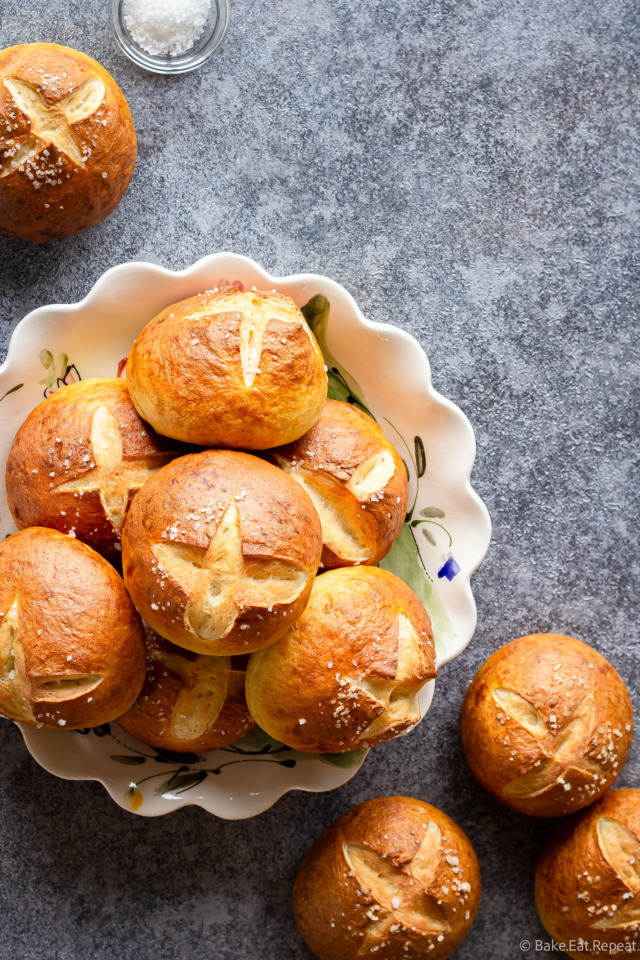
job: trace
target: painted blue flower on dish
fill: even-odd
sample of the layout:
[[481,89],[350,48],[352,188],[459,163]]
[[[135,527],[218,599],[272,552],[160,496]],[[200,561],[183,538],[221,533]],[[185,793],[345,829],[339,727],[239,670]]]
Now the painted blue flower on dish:
[[442,578],[446,577],[449,581],[453,580],[455,576],[459,573],[461,568],[454,558],[449,557],[438,572],[438,578]]

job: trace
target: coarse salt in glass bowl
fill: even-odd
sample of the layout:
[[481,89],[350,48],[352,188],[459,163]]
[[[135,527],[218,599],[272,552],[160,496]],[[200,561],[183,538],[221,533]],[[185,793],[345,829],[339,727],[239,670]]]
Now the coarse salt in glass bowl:
[[193,71],[202,65],[220,45],[226,33],[229,20],[229,0],[211,0],[209,13],[202,33],[191,47],[183,53],[176,56],[152,54],[136,43],[124,20],[126,0],[110,0],[110,17],[112,32],[121,50],[136,64],[146,70],[160,74],[181,74]]

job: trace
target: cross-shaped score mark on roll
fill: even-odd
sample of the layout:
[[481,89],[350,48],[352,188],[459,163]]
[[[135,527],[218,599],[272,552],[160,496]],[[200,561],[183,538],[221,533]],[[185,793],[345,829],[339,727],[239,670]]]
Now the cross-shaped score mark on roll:
[[[270,324],[275,323],[293,328],[301,328],[309,340],[313,350],[319,354],[318,348],[311,332],[302,315],[290,303],[274,302],[267,296],[232,290],[224,293],[213,302],[209,301],[189,313],[188,319],[193,322],[203,321],[212,327],[219,325],[218,314],[235,315],[239,320],[239,348],[241,372],[244,384],[247,389],[253,388],[256,376],[262,372],[260,368],[263,355],[265,335]],[[279,330],[277,345],[277,363],[281,362],[286,353],[282,348],[288,341]],[[198,335],[190,341],[193,347],[203,343]],[[190,325],[188,329],[190,338],[197,327]]]
[[77,478],[57,486],[53,492],[60,493],[76,492],[80,494],[87,492],[98,492],[103,509],[115,532],[121,534],[131,491],[136,491],[162,466],[173,458],[173,454],[155,454],[142,459],[123,460],[123,447],[121,431],[116,418],[105,405],[100,405],[94,413],[91,431],[91,443],[95,465],[91,470]]
[[540,750],[540,757],[526,773],[510,781],[503,789],[504,795],[519,798],[536,797],[560,784],[566,783],[566,777],[570,775],[572,783],[593,784],[602,776],[601,764],[587,756],[595,722],[592,692],[583,698],[569,718],[555,734],[551,732],[536,707],[515,691],[505,688],[496,688],[493,692],[494,700],[505,713],[536,739]]
[[355,563],[361,563],[369,559],[370,551],[362,541],[360,530],[349,522],[325,491],[327,486],[335,489],[338,498],[341,493],[339,481],[324,476],[318,477],[314,471],[297,465],[293,465],[283,458],[276,455],[277,464],[303,488],[310,498],[320,519],[324,542],[334,554],[343,560]]
[[625,826],[613,818],[602,817],[597,820],[596,832],[599,847],[605,859],[620,881],[626,887],[628,892],[622,903],[609,905],[607,915],[597,920],[592,924],[592,928],[605,929],[619,929],[636,927],[640,922],[640,843],[636,835]]
[[6,177],[44,149],[54,146],[78,166],[83,167],[87,161],[71,125],[86,119],[94,114],[104,99],[105,89],[102,80],[96,77],[86,81],[53,105],[47,103],[35,87],[18,78],[4,77],[3,82],[17,106],[30,120],[30,134],[17,151],[0,172],[0,178]]
[[28,702],[29,696],[29,684],[26,678],[23,647],[19,634],[19,617],[17,600],[14,600],[0,623],[0,689],[2,696],[2,702],[10,707],[16,718],[28,721],[33,720],[33,713]]
[[223,708],[226,696],[229,670],[228,660],[222,657],[198,656],[195,661],[181,655],[157,650],[154,655],[157,661],[164,667],[178,677],[182,684],[171,718],[171,732],[175,739],[186,741],[194,740],[203,735],[213,726]]
[[423,936],[425,953],[429,948],[431,938],[446,933],[450,929],[436,898],[428,892],[439,874],[442,857],[442,838],[440,829],[434,821],[429,820],[421,843],[413,858],[400,868],[388,857],[384,857],[365,844],[346,842],[343,847],[345,860],[363,890],[376,904],[366,913],[369,919],[358,956],[372,956],[395,930],[414,930]]
[[[256,376],[260,371],[260,364],[263,351],[263,343],[266,330],[272,319],[272,308],[267,301],[263,301],[255,297],[250,307],[243,307],[239,330],[240,338],[240,357],[244,383],[246,387],[252,387]],[[278,320],[284,323],[306,327],[299,318],[294,316],[289,318],[281,310]]]
[[375,703],[379,710],[378,717],[357,737],[361,741],[365,741],[387,731],[399,732],[418,723],[421,718],[419,699],[419,693],[429,669],[429,662],[418,634],[410,620],[401,613],[398,619],[398,639],[396,672],[394,678],[348,678],[348,686]]
[[374,453],[361,462],[345,485],[361,503],[365,501],[373,495],[384,491],[395,472],[395,464],[392,456],[389,451],[383,449]]
[[103,674],[81,674],[77,673],[51,674],[38,677],[30,677],[26,674],[24,648],[20,632],[20,619],[18,602],[16,598],[0,622],[0,701],[12,711],[12,718],[29,722],[34,720],[35,716],[31,705],[32,701],[45,703],[50,706],[70,700],[91,692],[97,688],[103,679]]
[[353,563],[363,563],[370,559],[370,549],[363,543],[361,531],[351,523],[338,506],[345,487],[361,504],[373,495],[383,491],[395,472],[395,464],[391,455],[387,450],[379,450],[362,461],[345,484],[321,470],[313,470],[298,463],[291,463],[282,456],[276,455],[278,465],[307,492],[315,507],[321,522],[324,543],[340,559]]
[[263,608],[292,603],[301,595],[307,580],[307,572],[293,562],[260,558],[246,559],[243,554],[240,517],[236,501],[232,498],[207,549],[177,542],[153,544],[152,549],[160,565],[183,590],[187,598],[185,619],[196,636],[205,641],[216,641],[226,636],[233,628],[243,608]]

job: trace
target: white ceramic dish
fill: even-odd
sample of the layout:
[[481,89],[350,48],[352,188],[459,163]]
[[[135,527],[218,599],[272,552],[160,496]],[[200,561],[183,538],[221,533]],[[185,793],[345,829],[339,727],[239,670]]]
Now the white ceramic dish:
[[[203,258],[185,271],[173,272],[151,264],[133,262],[105,272],[80,304],[41,306],[23,319],[13,333],[6,361],[0,370],[0,470],[2,474],[16,428],[43,396],[80,377],[123,375],[128,348],[143,325],[168,304],[229,281],[288,293],[300,307],[312,301],[306,312],[321,346],[330,372],[330,394],[365,406],[375,416],[407,462],[410,478],[410,508],[407,522],[389,557],[381,564],[399,574],[418,593],[433,618],[439,667],[458,656],[471,640],[477,619],[469,579],[487,552],[490,536],[489,514],[469,484],[476,446],[471,425],[459,409],[432,389],[428,359],[415,339],[399,328],[366,320],[345,288],[325,277],[311,274],[273,277],[248,258],[223,252]],[[234,747],[199,756],[162,753],[139,743],[112,724],[106,729],[78,732],[21,726],[28,750],[44,768],[65,779],[98,779],[120,806],[151,817],[194,803],[223,818],[242,819],[264,811],[288,790],[325,791],[341,785],[358,770],[366,752],[322,758],[293,752],[255,730]],[[0,498],[0,534],[4,537],[15,530],[2,487]],[[422,691],[421,705],[424,716],[434,695],[432,683]]]

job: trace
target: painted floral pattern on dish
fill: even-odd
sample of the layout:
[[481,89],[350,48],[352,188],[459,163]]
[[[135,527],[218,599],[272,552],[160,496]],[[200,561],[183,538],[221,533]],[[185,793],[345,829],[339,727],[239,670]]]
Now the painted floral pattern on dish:
[[44,349],[39,354],[40,361],[45,370],[45,376],[38,381],[44,388],[44,395],[45,399],[50,396],[61,387],[81,380],[81,376],[75,364],[70,363],[67,353],[61,353],[55,360],[51,351]]
[[[439,638],[449,637],[452,632],[451,622],[432,580],[425,567],[415,536],[415,531],[420,528],[428,542],[435,547],[439,544],[430,526],[438,527],[445,535],[448,549],[453,548],[453,539],[446,527],[440,521],[446,517],[444,511],[436,507],[421,508],[418,513],[414,518],[419,492],[419,482],[426,473],[427,465],[424,442],[420,436],[413,437],[413,452],[407,442],[390,421],[384,420],[392,433],[391,438],[397,447],[401,445],[399,452],[404,454],[410,483],[413,475],[415,486],[413,503],[408,510],[405,523],[391,551],[378,565],[394,573],[411,587],[426,607],[431,617],[437,644]],[[317,293],[301,309],[314,334],[323,353],[328,369],[328,394],[330,398],[351,403],[372,417],[359,384],[337,360],[329,349],[326,336],[330,312],[330,303],[326,296]],[[453,576],[446,575],[449,582],[460,571],[460,567],[454,559],[448,568]],[[443,557],[444,564],[453,557]]]
[[[50,350],[42,349],[39,355],[39,360],[45,370],[45,375],[37,382],[44,387],[43,394],[45,399],[52,395],[56,390],[65,385],[79,381],[81,377],[75,364],[70,363],[67,353],[60,353],[56,360]],[[0,402],[24,387],[25,383],[18,383],[6,391],[0,398]]]
[[[292,770],[301,760],[309,759],[309,755],[302,754],[275,740],[256,726],[237,743],[209,754],[181,753],[155,748],[135,741],[114,724],[105,724],[99,727],[71,731],[70,735],[93,736],[112,740],[114,752],[109,754],[109,759],[115,763],[136,769],[141,775],[133,776],[122,797],[130,810],[138,810],[144,801],[143,783],[151,787],[155,796],[178,796],[198,786],[209,776],[219,776],[225,768],[241,763],[273,763]],[[366,751],[352,751],[344,754],[326,754],[315,757],[333,766],[354,767],[359,765]]]

